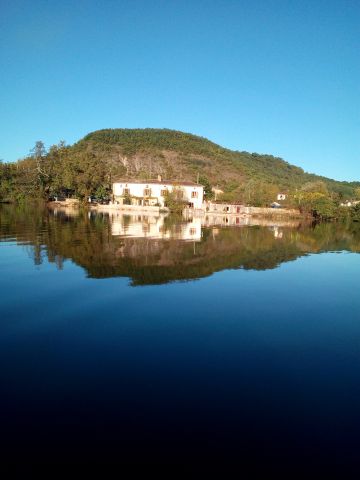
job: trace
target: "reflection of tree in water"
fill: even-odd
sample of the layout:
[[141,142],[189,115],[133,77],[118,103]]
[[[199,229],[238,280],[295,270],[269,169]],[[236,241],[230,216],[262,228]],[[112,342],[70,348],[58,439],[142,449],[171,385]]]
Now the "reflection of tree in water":
[[[310,227],[282,228],[282,236],[274,235],[274,229],[263,227],[246,227],[208,228],[204,229],[201,241],[196,243],[171,240],[115,237],[111,235],[111,224],[107,215],[89,215],[87,211],[71,216],[61,213],[50,212],[45,208],[2,206],[0,212],[0,230],[1,238],[12,238],[31,247],[35,264],[41,264],[44,254],[50,262],[62,269],[64,260],[70,259],[85,269],[89,277],[98,278],[121,276],[130,277],[133,285],[159,284],[177,280],[195,279],[210,275],[215,272],[231,268],[255,269],[260,270],[275,268],[284,262],[290,261],[308,253],[345,250],[360,252],[360,226],[354,223],[348,226],[341,224],[325,223]],[[169,219],[166,226],[175,230],[176,223]],[[124,220],[130,223],[130,217]]]

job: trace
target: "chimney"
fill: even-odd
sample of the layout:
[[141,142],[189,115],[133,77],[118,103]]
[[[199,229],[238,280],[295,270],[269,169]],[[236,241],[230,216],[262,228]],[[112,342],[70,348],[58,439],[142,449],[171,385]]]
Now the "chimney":
[[157,177],[158,181],[161,182],[162,180],[162,176],[159,174]]

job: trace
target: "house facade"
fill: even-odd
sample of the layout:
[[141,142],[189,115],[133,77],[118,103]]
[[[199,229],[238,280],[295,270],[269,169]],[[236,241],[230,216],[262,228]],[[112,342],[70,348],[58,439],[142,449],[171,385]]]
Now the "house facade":
[[204,187],[194,182],[179,182],[162,180],[160,176],[157,180],[119,180],[113,183],[113,198],[115,203],[122,205],[124,204],[142,206],[154,206],[165,207],[167,195],[171,192],[176,191],[179,198],[186,202],[189,208],[201,209],[204,197]]

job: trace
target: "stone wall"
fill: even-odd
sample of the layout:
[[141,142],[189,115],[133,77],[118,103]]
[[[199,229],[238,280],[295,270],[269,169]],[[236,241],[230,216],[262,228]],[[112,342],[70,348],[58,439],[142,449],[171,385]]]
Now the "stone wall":
[[299,210],[294,209],[274,208],[269,208],[251,207],[241,206],[240,213],[249,215],[254,216],[260,216],[283,217],[298,217],[302,216]]
[[107,205],[94,205],[89,208],[100,211],[112,211],[116,210],[120,211],[124,213],[128,212],[131,213],[154,213],[159,214],[160,210],[159,206],[148,206],[132,205],[111,204]]
[[203,206],[203,210],[205,214],[226,215],[241,215],[258,216],[277,217],[295,218],[302,216],[299,211],[295,209],[273,208],[268,208],[252,207],[235,204],[219,203],[213,203],[209,202]]

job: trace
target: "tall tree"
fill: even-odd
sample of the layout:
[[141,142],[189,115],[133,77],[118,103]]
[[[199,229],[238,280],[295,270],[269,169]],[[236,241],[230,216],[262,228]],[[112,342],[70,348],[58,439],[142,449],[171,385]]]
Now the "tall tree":
[[40,141],[36,141],[35,145],[31,151],[31,156],[35,161],[37,176],[37,181],[41,196],[43,196],[46,189],[49,177],[49,172],[46,171],[46,166],[45,162],[46,156],[46,150],[45,146],[43,142],[39,140]]

